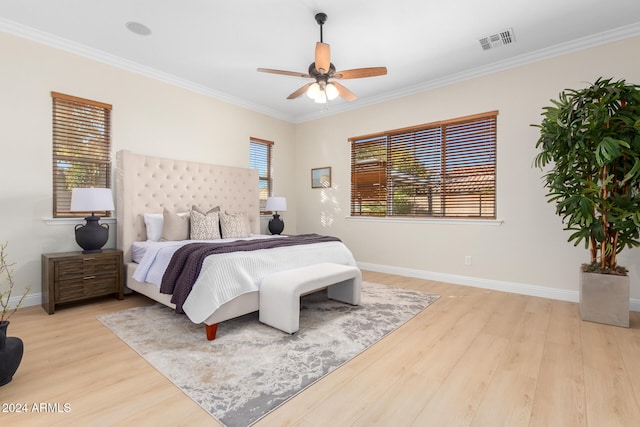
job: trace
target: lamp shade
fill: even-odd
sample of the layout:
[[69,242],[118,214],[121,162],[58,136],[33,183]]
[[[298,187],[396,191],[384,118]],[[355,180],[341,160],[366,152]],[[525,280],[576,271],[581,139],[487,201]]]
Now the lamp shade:
[[268,197],[266,203],[266,210],[271,211],[286,211],[286,198],[284,197]]
[[72,190],[70,211],[75,212],[86,212],[109,211],[114,210],[113,198],[111,189],[107,188],[74,188]]
[[307,92],[306,92],[308,97],[315,100],[315,98],[319,95],[320,89],[320,85],[316,82],[312,84],[311,84],[307,90]]
[[337,98],[339,94],[339,92],[337,88],[334,84],[330,83],[328,83],[325,88],[326,96],[329,101],[333,100]]

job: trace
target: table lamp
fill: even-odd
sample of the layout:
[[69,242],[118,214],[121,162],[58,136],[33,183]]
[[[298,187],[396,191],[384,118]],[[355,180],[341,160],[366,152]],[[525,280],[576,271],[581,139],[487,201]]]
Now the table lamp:
[[284,228],[284,222],[280,218],[278,211],[286,211],[286,197],[268,197],[266,203],[266,210],[275,212],[272,219],[268,222],[268,228],[271,234],[281,234]]
[[109,228],[108,224],[99,224],[100,217],[95,215],[95,212],[114,210],[114,206],[112,193],[110,188],[74,188],[72,190],[70,211],[75,212],[91,212],[90,216],[85,217],[86,225],[77,224],[75,228],[76,241],[81,248],[83,248],[83,253],[97,253],[102,252],[102,248],[107,241],[109,236]]

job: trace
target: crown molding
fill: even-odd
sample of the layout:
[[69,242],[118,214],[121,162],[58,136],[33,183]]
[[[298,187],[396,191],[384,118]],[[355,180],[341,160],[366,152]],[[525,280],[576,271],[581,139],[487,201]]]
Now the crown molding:
[[300,123],[317,119],[351,110],[357,109],[420,93],[467,80],[518,67],[543,60],[622,40],[640,35],[640,22],[630,25],[588,36],[532,52],[484,66],[468,70],[442,78],[429,80],[413,86],[367,98],[360,101],[357,106],[346,104],[321,112],[317,112],[296,117],[295,123]]
[[209,88],[204,86],[137,63],[76,42],[71,41],[0,17],[0,31],[8,33],[75,54],[96,61],[148,77],[176,86],[244,108],[289,122],[293,121],[294,117],[280,112]]
[[296,124],[314,120],[412,95],[444,86],[521,66],[528,64],[640,35],[640,23],[633,24],[588,36],[491,64],[454,74],[443,78],[428,80],[417,85],[359,100],[358,104],[345,104],[333,106],[325,110],[302,115],[292,116],[204,86],[105,52],[4,19],[0,17],[0,31],[6,32],[113,66],[170,84],[244,108],[282,120]]

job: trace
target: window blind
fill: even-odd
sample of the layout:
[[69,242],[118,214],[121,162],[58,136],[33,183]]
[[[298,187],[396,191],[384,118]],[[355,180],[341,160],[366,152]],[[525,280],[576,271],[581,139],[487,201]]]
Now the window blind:
[[250,163],[248,167],[258,169],[260,208],[261,212],[265,211],[266,201],[268,197],[272,195],[272,167],[271,163],[273,142],[256,138],[250,138]]
[[[82,213],[70,212],[71,192],[73,188],[111,188],[111,105],[88,100],[54,92],[52,92],[53,112],[53,217],[73,217],[82,216]],[[97,212],[95,214],[109,216],[111,212]]]
[[496,125],[497,111],[487,113],[359,137],[350,138],[351,146],[351,216],[477,218],[496,219]]

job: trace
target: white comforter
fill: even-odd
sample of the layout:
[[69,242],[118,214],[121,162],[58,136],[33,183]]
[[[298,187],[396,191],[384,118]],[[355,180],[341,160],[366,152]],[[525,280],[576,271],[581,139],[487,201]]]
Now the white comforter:
[[139,282],[146,282],[155,284],[159,289],[163,275],[174,253],[181,247],[190,243],[201,243],[205,242],[218,243],[223,243],[241,240],[247,240],[269,238],[282,238],[282,236],[252,235],[251,237],[243,238],[220,239],[211,241],[201,240],[161,241],[142,241],[134,243],[132,253],[133,261],[139,264],[132,277]]
[[[240,295],[258,290],[261,279],[272,273],[322,262],[330,262],[355,266],[356,262],[351,253],[343,243],[337,241],[295,246],[211,255],[205,259],[200,274],[183,306],[183,310],[193,322],[200,323],[207,319],[222,305]],[[195,241],[183,241],[181,242],[156,242],[160,245],[149,245],[133,276],[135,280],[142,282],[150,282],[160,286],[163,274],[174,252],[183,245]],[[269,238],[273,236],[261,236]]]

